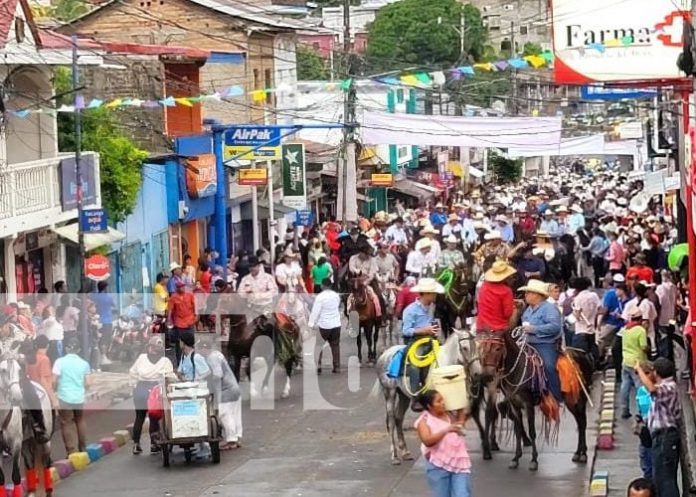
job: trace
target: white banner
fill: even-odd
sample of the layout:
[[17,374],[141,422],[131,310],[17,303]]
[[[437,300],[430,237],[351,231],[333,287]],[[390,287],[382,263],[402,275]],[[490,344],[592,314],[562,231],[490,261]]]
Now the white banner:
[[536,143],[530,143],[520,147],[516,147],[508,149],[508,155],[516,157],[558,156],[591,155],[603,155],[605,144],[603,134],[595,134],[593,135],[576,137],[562,138],[560,142],[557,146],[543,146]]
[[406,143],[418,146],[456,146],[486,148],[492,147],[501,148],[522,147],[532,142],[544,147],[559,147],[561,139],[561,117],[479,117],[437,116],[406,114],[395,114],[365,111],[360,129],[364,143],[372,145],[396,145]]

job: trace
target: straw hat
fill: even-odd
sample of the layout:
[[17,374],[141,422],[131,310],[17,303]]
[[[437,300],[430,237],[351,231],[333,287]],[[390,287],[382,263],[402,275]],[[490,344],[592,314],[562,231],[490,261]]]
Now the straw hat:
[[483,236],[486,241],[503,239],[502,238],[502,236],[499,230],[493,230]]
[[568,208],[564,205],[561,205],[556,211],[556,213],[567,213],[569,212]]
[[424,236],[427,234],[437,234],[437,232],[430,224],[426,226],[420,231],[420,235],[422,236]]
[[452,234],[450,234],[444,241],[449,244],[456,244],[460,241]]
[[581,214],[583,213],[583,209],[579,206],[577,204],[573,204],[570,210],[575,213],[579,213]]
[[495,221],[497,222],[501,222],[507,224],[509,223],[509,221],[507,217],[504,215],[500,214],[495,217]]
[[416,285],[409,290],[414,293],[430,293],[443,294],[445,291],[444,287],[440,284],[433,278],[421,278]]
[[430,248],[432,246],[432,242],[430,239],[426,238],[422,238],[415,244],[415,249],[419,251],[426,248]]
[[478,211],[474,213],[474,214],[472,217],[473,220],[478,220],[480,221],[484,219],[484,216],[482,212]]
[[484,223],[481,221],[474,221],[473,224],[473,228],[476,230],[488,230],[488,228],[485,223]]
[[460,220],[458,215],[454,213],[453,213],[448,216],[448,221],[458,221]]
[[171,262],[169,267],[169,271],[172,272],[176,270],[177,269],[181,269],[181,266],[176,262]]
[[548,284],[542,281],[534,279],[530,279],[526,286],[519,288],[519,291],[536,293],[546,297],[549,295],[548,288]]
[[490,282],[501,282],[508,278],[516,273],[516,270],[505,262],[499,260],[495,261],[489,270],[485,272],[484,276],[484,280]]

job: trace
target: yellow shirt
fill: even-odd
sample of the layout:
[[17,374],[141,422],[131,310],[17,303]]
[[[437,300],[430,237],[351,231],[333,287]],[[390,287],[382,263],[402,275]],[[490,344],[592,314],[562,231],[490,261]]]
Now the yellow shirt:
[[155,314],[163,315],[166,314],[169,295],[166,286],[158,283],[154,287],[154,294],[153,305]]

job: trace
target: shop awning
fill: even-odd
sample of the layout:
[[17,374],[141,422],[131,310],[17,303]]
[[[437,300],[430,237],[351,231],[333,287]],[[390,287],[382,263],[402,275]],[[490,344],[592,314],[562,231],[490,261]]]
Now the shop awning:
[[415,198],[431,198],[439,193],[439,189],[408,179],[397,180],[392,189]]
[[[121,241],[125,238],[125,234],[113,228],[109,227],[107,233],[84,233],[84,239],[85,249],[88,251],[104,245],[109,245],[113,243]],[[54,232],[61,237],[77,245],[79,238],[78,233],[78,224],[76,223],[66,225],[54,228]]]

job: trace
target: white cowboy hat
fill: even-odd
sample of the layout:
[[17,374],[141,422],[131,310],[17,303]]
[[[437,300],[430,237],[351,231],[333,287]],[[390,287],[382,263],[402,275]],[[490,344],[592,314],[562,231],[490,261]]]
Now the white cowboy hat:
[[18,301],[17,304],[18,309],[21,310],[26,309],[30,309],[30,306],[22,301]]
[[483,213],[479,211],[478,211],[473,214],[472,219],[476,220],[480,220],[479,221],[484,219]]
[[548,208],[544,211],[543,215],[545,216],[549,216],[549,215],[553,216],[554,214],[553,210],[549,208]]
[[548,288],[548,284],[542,281],[534,279],[530,279],[526,285],[519,288],[519,291],[536,293],[546,297],[548,297],[549,293]]
[[415,249],[419,251],[426,248],[430,248],[432,246],[432,242],[430,239],[426,238],[422,238],[415,244]]
[[502,222],[508,224],[509,222],[508,218],[504,215],[500,214],[495,217],[495,221],[498,222]]
[[435,234],[439,233],[431,226],[433,225],[428,224],[420,231],[420,235],[423,236],[427,234]]
[[570,210],[575,213],[583,213],[583,209],[579,206],[577,204],[573,204],[575,205],[572,205]]
[[488,230],[488,228],[485,223],[484,223],[481,221],[474,221],[473,224],[473,228],[476,230]]
[[177,269],[181,269],[181,265],[180,265],[176,262],[171,262],[169,266],[169,271],[172,272]]
[[446,243],[451,244],[456,244],[460,241],[452,234],[450,234],[445,240]]
[[441,203],[443,202],[439,202],[435,205],[435,209],[443,209],[446,207]]
[[501,282],[513,275],[517,272],[516,269],[506,263],[506,262],[498,260],[499,261],[495,261],[489,270],[485,272],[484,276],[484,280],[490,282]]
[[483,237],[487,241],[499,239],[502,239],[502,236],[499,230],[492,230]]
[[628,203],[627,199],[623,198],[618,198],[616,201],[617,204],[621,206],[627,206],[628,204]]
[[458,221],[460,220],[459,216],[455,213],[450,213],[448,217],[448,221]]
[[648,223],[654,223],[658,221],[657,217],[653,215],[650,215],[644,220]]
[[433,278],[421,278],[416,285],[409,290],[414,293],[432,293],[443,294],[445,291],[444,287],[440,284]]
[[618,273],[616,275],[615,273],[612,277],[613,282],[618,283],[623,283],[625,282],[625,278],[622,274]]
[[556,213],[567,213],[569,212],[567,207],[565,205],[561,205],[556,211]]

